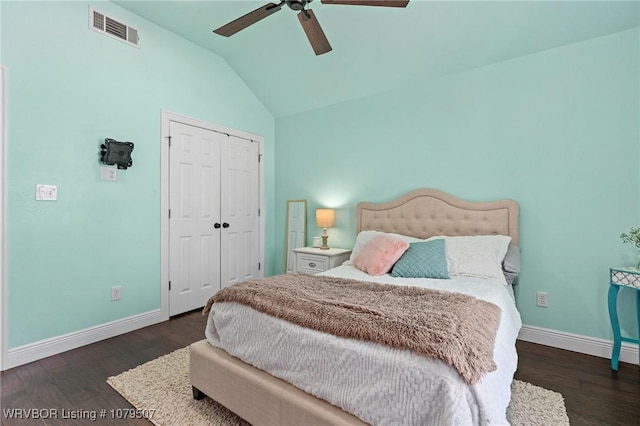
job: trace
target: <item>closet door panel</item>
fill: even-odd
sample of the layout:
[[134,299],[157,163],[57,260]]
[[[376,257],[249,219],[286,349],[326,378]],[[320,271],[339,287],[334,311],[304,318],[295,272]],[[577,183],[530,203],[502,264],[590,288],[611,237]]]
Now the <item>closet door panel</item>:
[[170,150],[170,190],[169,203],[171,211],[169,226],[170,247],[169,252],[169,278],[171,282],[170,303],[170,316],[201,307],[214,292],[220,289],[220,233],[213,225],[220,220],[220,134],[212,131],[171,121],[170,128],[172,143]]
[[259,189],[259,148],[257,143],[232,136],[223,136],[221,147],[221,189],[222,193],[221,214],[222,220],[229,225],[221,234],[223,249],[221,255],[221,286],[225,287],[235,283],[259,277],[258,260],[259,234],[259,218],[258,211]]

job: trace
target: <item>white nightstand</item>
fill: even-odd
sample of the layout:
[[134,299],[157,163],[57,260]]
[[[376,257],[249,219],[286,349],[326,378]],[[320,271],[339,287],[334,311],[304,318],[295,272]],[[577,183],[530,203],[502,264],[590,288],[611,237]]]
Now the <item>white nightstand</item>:
[[351,250],[345,249],[331,248],[326,250],[310,247],[292,249],[295,254],[294,267],[294,273],[315,274],[338,266],[350,258]]

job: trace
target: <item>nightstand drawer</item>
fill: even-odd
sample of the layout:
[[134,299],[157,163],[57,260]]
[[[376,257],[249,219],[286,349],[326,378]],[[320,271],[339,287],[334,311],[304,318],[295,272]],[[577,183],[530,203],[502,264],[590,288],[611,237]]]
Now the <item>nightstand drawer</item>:
[[311,274],[315,274],[329,269],[329,261],[328,257],[324,256],[320,256],[302,253],[297,253],[296,266],[299,273]]
[[336,248],[332,248],[324,250],[319,248],[305,247],[292,249],[295,254],[294,273],[315,274],[337,267],[350,258],[351,250]]

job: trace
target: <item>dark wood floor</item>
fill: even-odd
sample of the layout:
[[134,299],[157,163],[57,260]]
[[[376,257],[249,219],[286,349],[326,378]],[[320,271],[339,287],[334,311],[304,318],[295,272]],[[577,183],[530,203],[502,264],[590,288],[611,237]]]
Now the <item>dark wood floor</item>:
[[[18,420],[7,419],[4,410],[11,408],[36,409],[58,409],[59,417],[63,409],[68,412],[81,410],[92,411],[131,408],[130,404],[106,384],[105,379],[203,338],[205,319],[198,311],[173,318],[169,321],[67,352],[3,372],[0,377],[2,416],[2,424],[13,425],[128,424],[149,425],[145,420],[115,421],[109,418],[100,421],[60,419]],[[571,425],[640,425],[640,366],[622,363],[617,373],[611,371],[609,360],[524,342],[518,342],[519,368],[515,378],[563,393]]]

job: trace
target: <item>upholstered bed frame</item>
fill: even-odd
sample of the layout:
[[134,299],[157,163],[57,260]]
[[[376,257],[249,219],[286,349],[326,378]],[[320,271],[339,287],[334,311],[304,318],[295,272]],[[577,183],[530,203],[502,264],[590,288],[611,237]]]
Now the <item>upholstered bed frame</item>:
[[513,244],[518,244],[518,204],[512,200],[502,200],[490,202],[474,202],[462,200],[441,191],[433,189],[418,189],[387,203],[360,202],[356,207],[356,232],[371,230],[407,235],[424,239],[439,235],[457,236],[462,235],[506,235],[511,236]]
[[[199,399],[207,396],[223,405],[253,425],[366,425],[360,419],[269,374],[245,363],[202,340],[190,345],[190,374],[194,398]],[[430,189],[418,189],[387,203],[360,202],[356,209],[356,231],[375,230],[425,238],[437,235],[487,235],[498,234],[511,236],[513,244],[518,244],[518,204],[510,199],[491,202],[473,202],[462,200],[438,190]]]

